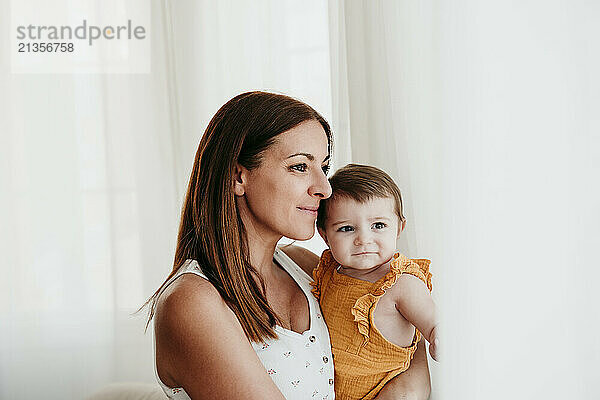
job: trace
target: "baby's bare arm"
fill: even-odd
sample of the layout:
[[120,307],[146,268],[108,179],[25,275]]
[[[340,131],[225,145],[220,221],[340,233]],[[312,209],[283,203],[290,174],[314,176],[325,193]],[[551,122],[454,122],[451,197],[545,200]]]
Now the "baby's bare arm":
[[[396,295],[396,308],[402,315],[405,318],[419,330],[430,344],[436,344],[436,331],[437,321],[435,305],[431,295],[425,283],[415,276],[408,274],[402,274],[394,286]],[[435,354],[431,354],[435,358]]]

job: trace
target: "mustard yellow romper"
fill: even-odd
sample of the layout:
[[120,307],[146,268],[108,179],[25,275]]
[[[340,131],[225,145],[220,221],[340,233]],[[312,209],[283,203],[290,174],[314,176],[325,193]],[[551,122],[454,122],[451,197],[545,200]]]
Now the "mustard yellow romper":
[[422,334],[416,330],[410,347],[401,347],[386,340],[373,323],[373,314],[379,300],[387,290],[394,285],[401,274],[406,273],[416,276],[425,282],[431,292],[431,274],[429,270],[430,261],[425,259],[410,259],[399,253],[394,254],[389,273],[374,283],[357,279],[337,272],[340,263],[336,262],[329,250],[324,250],[319,263],[313,274],[314,279],[312,292],[319,301],[322,313],[329,330],[334,360],[334,379],[336,399],[344,400],[355,399],[373,399],[388,381],[408,369],[408,368]]

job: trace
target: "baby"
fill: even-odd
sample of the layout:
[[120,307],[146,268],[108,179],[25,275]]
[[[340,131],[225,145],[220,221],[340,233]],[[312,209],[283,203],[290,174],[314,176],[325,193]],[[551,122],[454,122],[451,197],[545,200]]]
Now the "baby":
[[437,350],[435,306],[430,295],[431,286],[430,261],[423,259],[410,259],[396,251],[396,241],[405,226],[400,189],[386,173],[374,167],[351,163],[339,170],[329,179],[333,192],[330,198],[322,200],[318,212],[317,229],[330,249],[323,252],[318,266],[314,271],[313,293],[318,299],[329,330],[334,358],[336,399],[374,399],[386,382],[407,370],[422,334],[428,341],[431,356],[437,360]]

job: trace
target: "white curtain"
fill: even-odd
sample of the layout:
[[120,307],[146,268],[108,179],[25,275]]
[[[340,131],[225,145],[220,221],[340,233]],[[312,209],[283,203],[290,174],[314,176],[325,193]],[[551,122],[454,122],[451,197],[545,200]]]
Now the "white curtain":
[[433,94],[434,50],[430,44],[433,38],[431,19],[433,14],[432,5],[425,2],[359,1],[339,2],[329,1],[333,76],[332,83],[334,123],[340,152],[339,165],[351,162],[372,164],[385,170],[396,180],[404,194],[405,212],[408,218],[406,230],[399,240],[400,247],[415,257],[432,253],[430,228],[439,218],[439,206],[433,201],[432,206],[420,207],[415,204],[427,199],[439,197],[440,156],[435,115],[436,100]]
[[[0,226],[0,398],[78,399],[112,380],[150,380],[153,374],[150,335],[143,335],[144,315],[131,316],[163,278],[171,263],[180,204],[175,187],[175,179],[181,172],[176,170],[165,54],[164,16],[159,2],[153,2],[151,35],[152,49],[152,73],[111,75],[89,74],[11,74],[8,35],[3,35],[1,65]],[[9,3],[2,1],[0,15],[2,29],[9,26]],[[125,4],[124,17],[130,11]]]
[[442,233],[446,243],[441,287],[451,363],[444,378],[444,394],[452,398],[507,398],[584,399],[599,398],[600,339],[598,335],[600,302],[597,291],[600,235],[598,231],[600,195],[597,184],[600,122],[598,115],[600,84],[600,49],[598,45],[600,3],[584,1],[484,2],[464,1],[458,7],[442,4],[439,11],[441,84],[440,91],[443,150],[445,158],[443,189],[445,205]]
[[333,120],[347,159],[380,166],[394,177],[404,193],[408,223],[398,245],[410,256],[432,258],[434,294],[442,313],[444,358],[441,364],[430,361],[433,378],[432,398],[463,399],[598,398],[600,343],[597,335],[599,310],[597,258],[600,191],[597,187],[599,138],[600,48],[597,43],[600,8],[596,3],[580,1],[481,2],[347,1],[329,1],[331,24]]

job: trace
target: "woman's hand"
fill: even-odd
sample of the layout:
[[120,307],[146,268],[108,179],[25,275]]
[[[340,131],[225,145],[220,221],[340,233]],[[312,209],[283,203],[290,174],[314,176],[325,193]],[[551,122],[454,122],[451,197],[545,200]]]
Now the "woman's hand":
[[374,400],[419,400],[419,399],[416,393],[412,392],[403,392],[405,393],[389,394],[391,393],[383,394],[382,396],[381,392]]
[[418,346],[410,365],[409,369],[395,377],[384,386],[375,399],[379,400],[428,400],[430,393],[430,379],[426,352],[425,349],[425,341],[421,340],[418,344]]
[[439,340],[437,337],[437,325],[436,325],[431,332],[430,335],[429,353],[434,360],[439,362],[440,350],[439,344]]

